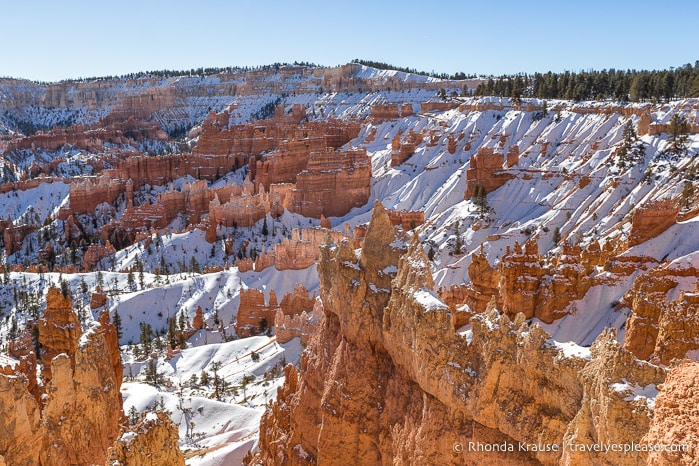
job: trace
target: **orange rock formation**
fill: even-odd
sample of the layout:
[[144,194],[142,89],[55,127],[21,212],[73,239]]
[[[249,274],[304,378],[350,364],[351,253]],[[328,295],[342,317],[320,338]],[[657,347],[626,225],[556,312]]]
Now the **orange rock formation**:
[[137,424],[130,430],[123,432],[121,436],[109,449],[105,466],[123,465],[128,466],[166,466],[185,466],[185,459],[177,444],[179,436],[177,427],[173,424],[168,415],[162,411],[143,413]]
[[[699,363],[687,362],[671,369],[655,401],[654,415],[648,432],[643,439],[643,444],[675,446],[675,451],[653,451],[647,455],[645,464],[652,466],[679,465],[693,465],[699,463],[699,413],[696,408],[699,403]],[[683,444],[687,449],[680,448]]]
[[646,203],[635,210],[632,217],[632,224],[627,243],[628,248],[634,246],[657,236],[675,223],[680,209],[678,203],[670,199],[662,199],[664,200]]
[[[25,376],[19,372],[16,376],[0,375],[0,408],[4,414],[0,422],[5,435],[0,438],[0,454],[8,464],[40,464],[50,466],[60,466],[68,464],[102,464],[106,459],[107,449],[117,438],[120,424],[123,418],[122,401],[115,365],[120,363],[105,337],[110,338],[109,323],[105,329],[96,321],[81,337],[79,324],[70,315],[70,300],[63,297],[57,289],[51,288],[48,295],[46,313],[40,324],[39,337],[42,344],[42,361],[48,361],[51,371],[41,371],[51,375],[46,378],[46,394],[39,404],[29,391]],[[47,356],[60,352],[56,356],[49,360]]]
[[[480,147],[475,155],[470,158],[470,168],[466,171],[467,187],[465,193],[465,199],[469,199],[474,193],[476,186],[483,186],[487,194],[500,187],[515,176],[511,173],[504,171],[503,165],[505,161],[505,157],[503,153],[497,153],[491,148]],[[508,152],[508,168],[511,162],[515,162],[514,153],[511,157]]]
[[[639,464],[641,453],[537,451],[476,452],[466,449],[454,451],[455,442],[555,444],[639,441],[649,428],[651,410],[643,399],[633,401],[615,383],[646,387],[663,382],[664,370],[639,361],[617,344],[615,332],[603,332],[587,354],[565,355],[539,326],[527,326],[523,313],[512,320],[492,308],[470,319],[471,328],[464,334],[455,333],[450,309],[436,297],[427,259],[421,245],[414,239],[407,251],[401,247],[386,210],[376,204],[359,260],[348,240],[322,250],[319,266],[322,319],[301,360],[300,373],[288,366],[286,382],[261,420],[260,453],[245,464],[401,464],[628,464]],[[386,273],[393,265],[399,272]]]

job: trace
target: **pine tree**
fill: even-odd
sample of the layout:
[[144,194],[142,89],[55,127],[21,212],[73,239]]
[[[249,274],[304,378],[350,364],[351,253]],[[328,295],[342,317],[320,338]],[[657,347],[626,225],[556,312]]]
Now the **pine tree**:
[[122,321],[117,309],[115,309],[113,319],[113,326],[114,324],[116,331],[118,341],[119,340],[121,339],[123,335],[122,328]]
[[618,156],[617,164],[620,168],[624,168],[628,165],[638,163],[642,159],[645,152],[644,146],[642,141],[640,141],[631,120],[628,120],[624,127],[622,147],[620,148]]
[[178,341],[177,340],[177,335],[175,317],[170,317],[172,318],[168,318],[168,323],[167,338],[170,348],[174,349],[177,345]]
[[561,241],[561,237],[560,228],[558,227],[556,227],[553,234],[553,240],[555,244],[557,244]]
[[262,227],[262,231],[261,232],[263,236],[267,237],[269,234],[269,233],[266,216],[265,216]]
[[688,180],[684,182],[683,190],[681,196],[682,201],[684,204],[685,208],[689,208],[692,200],[694,196],[694,188],[692,182]]
[[670,146],[667,150],[668,153],[678,155],[682,155],[687,151],[688,143],[689,125],[686,118],[677,114],[674,114],[668,127],[669,141]]

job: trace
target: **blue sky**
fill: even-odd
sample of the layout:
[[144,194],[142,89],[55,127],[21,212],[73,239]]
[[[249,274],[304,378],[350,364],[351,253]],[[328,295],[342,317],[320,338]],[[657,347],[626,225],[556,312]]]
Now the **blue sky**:
[[157,69],[187,69],[203,66],[258,65],[276,62],[308,61],[331,66],[345,63],[355,58],[365,58],[427,71],[487,74],[615,68],[662,69],[699,60],[699,35],[696,24],[699,17],[699,2],[693,1],[527,1],[367,1],[291,1],[131,0],[53,1],[13,0],[0,3],[0,75],[47,81],[80,77],[110,75]]

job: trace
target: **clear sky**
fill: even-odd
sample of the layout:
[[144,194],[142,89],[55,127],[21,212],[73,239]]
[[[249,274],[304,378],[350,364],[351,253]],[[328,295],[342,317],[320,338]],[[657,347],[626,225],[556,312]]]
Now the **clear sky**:
[[288,0],[284,1],[142,0],[58,0],[52,1],[6,0],[0,1],[0,75],[45,81],[163,69],[186,69],[211,66],[258,65],[280,62],[307,61],[332,66],[363,58],[434,72],[492,74],[616,68],[663,69],[699,60],[699,2],[695,0],[649,1],[643,0],[519,1],[513,0],[351,1]]

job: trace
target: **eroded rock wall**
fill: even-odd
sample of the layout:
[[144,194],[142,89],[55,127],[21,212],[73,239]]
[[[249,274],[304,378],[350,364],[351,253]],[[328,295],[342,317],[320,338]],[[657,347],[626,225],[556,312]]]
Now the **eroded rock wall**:
[[[321,321],[301,361],[300,372],[287,368],[287,382],[261,421],[260,452],[254,460],[263,464],[472,464],[639,464],[640,455],[563,454],[562,445],[566,440],[588,445],[609,440],[640,441],[647,430],[653,411],[643,399],[630,399],[627,387],[657,386],[664,380],[665,370],[638,360],[618,344],[614,332],[604,332],[590,350],[557,344],[537,325],[528,326],[522,313],[511,319],[492,307],[470,319],[470,327],[457,334],[453,325],[452,311],[432,290],[433,284],[427,259],[420,244],[413,240],[409,246],[397,237],[387,212],[377,203],[358,258],[348,240],[322,246],[319,260]],[[453,448],[469,442],[560,445],[559,451],[484,452]]]

